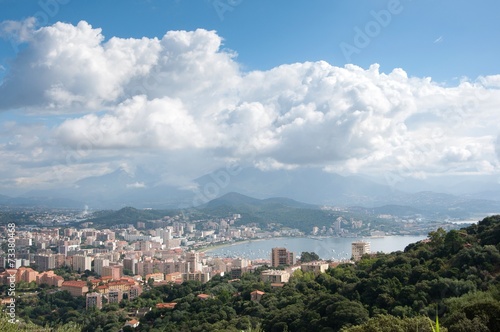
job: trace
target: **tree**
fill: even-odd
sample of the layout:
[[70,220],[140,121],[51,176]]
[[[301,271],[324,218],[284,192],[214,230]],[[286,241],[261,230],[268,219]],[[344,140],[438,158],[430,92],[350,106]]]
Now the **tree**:
[[456,230],[450,230],[446,235],[444,241],[445,250],[450,254],[455,254],[462,248],[465,243],[465,239],[463,235],[463,234]]
[[302,252],[300,258],[301,256],[300,260],[302,263],[314,261],[316,261],[320,259],[318,255],[314,252]]
[[493,245],[497,245],[500,240],[500,214],[495,216],[491,216],[484,219],[478,223],[477,227],[478,237],[480,240],[481,245],[486,245],[488,244]]
[[364,308],[360,302],[346,300],[337,303],[332,310],[330,315],[328,317],[329,326],[333,327],[338,329],[344,326],[349,326],[358,325],[363,323],[367,321],[369,317],[368,311]]
[[[468,293],[460,297],[452,298],[445,302],[448,307],[449,313],[445,317],[444,322],[450,326],[450,331],[469,331],[464,329],[464,326],[475,326],[475,329],[470,331],[480,331],[485,330],[480,326],[483,325],[490,331],[500,331],[500,303],[492,297],[490,293],[484,292]],[[482,322],[475,324],[475,321]]]
[[[344,328],[340,332],[399,332],[403,331],[410,332],[433,332],[432,327],[429,321],[429,318],[425,317],[400,318],[389,315],[379,315],[371,319],[362,325]],[[447,331],[446,328],[440,328],[441,332]]]
[[132,271],[133,270],[128,269],[124,269],[123,272],[124,275],[128,276],[132,276],[134,275]]
[[430,244],[432,248],[437,249],[441,249],[444,243],[444,240],[446,235],[446,231],[442,228],[438,228],[436,231],[432,232],[429,233]]
[[274,324],[271,331],[274,332],[288,332],[288,325],[284,322],[279,322],[275,324]]

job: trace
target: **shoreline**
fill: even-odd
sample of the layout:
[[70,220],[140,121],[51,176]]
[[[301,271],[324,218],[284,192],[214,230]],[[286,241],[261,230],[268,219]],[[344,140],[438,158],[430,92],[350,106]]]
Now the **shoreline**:
[[260,239],[262,238],[256,239],[248,239],[229,243],[225,243],[212,245],[210,245],[200,248],[194,250],[197,252],[204,252],[204,253],[208,251],[226,247],[248,243],[253,242],[258,242],[267,240],[271,239],[284,238],[282,237],[270,237],[272,238],[268,238]]
[[263,238],[251,239],[247,239],[235,242],[218,244],[205,246],[200,248],[194,249],[197,252],[205,252],[221,248],[226,247],[253,242],[258,242],[265,241],[273,239],[288,239],[305,238],[319,240],[334,238],[348,238],[364,240],[377,239],[382,238],[386,238],[396,236],[401,237],[424,236],[428,234],[405,234],[403,235],[392,235],[378,236],[356,237],[348,237],[326,236],[313,237],[307,236],[296,236],[298,237],[290,236],[283,236]]
[[[395,238],[420,237],[420,239],[416,239],[412,242],[413,244],[427,237],[424,235],[407,234],[403,235],[387,235],[383,237],[376,236],[372,237],[343,237],[327,236],[319,238],[317,237],[307,236],[289,237],[285,236],[251,239],[247,239],[239,241],[214,244],[194,249],[197,252],[207,253],[210,257],[212,252],[222,249],[222,252],[231,252],[230,246],[239,246],[239,249],[235,252],[241,252],[241,256],[248,258],[248,253],[243,253],[245,250],[245,245],[251,247],[254,242],[256,246],[258,242],[273,241],[277,242],[289,239],[293,240],[296,239],[312,240],[313,242],[320,241],[318,242],[333,240],[333,242],[338,242],[334,240],[337,239],[341,240],[340,242],[361,240],[374,243],[371,241],[382,243],[381,241],[385,242],[384,239],[388,240],[393,237]],[[403,247],[394,249],[395,248],[384,248],[384,247],[376,249],[375,251],[389,253],[394,251],[403,250],[408,244]],[[316,250],[315,252],[321,256],[329,257],[333,254],[325,252],[321,254]],[[228,257],[234,255],[234,254],[227,256],[229,254],[223,254]],[[297,249],[298,250],[307,251],[307,249]],[[339,256],[337,253],[331,257]],[[345,252],[350,251],[344,248]],[[314,248],[318,245],[314,244]]]

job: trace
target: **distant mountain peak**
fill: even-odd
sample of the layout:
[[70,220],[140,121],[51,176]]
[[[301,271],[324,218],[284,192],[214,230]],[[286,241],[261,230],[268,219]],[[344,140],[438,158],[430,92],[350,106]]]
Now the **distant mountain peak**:
[[211,206],[215,205],[230,204],[258,204],[261,200],[248,196],[235,192],[230,192],[228,193],[223,195],[208,202],[207,205],[211,205]]
[[136,212],[139,210],[135,208],[130,206],[127,206],[122,208],[121,209],[117,211],[120,212]]
[[226,194],[207,203],[205,206],[211,208],[221,206],[230,206],[234,207],[247,206],[265,206],[278,205],[296,208],[302,208],[317,209],[317,206],[305,203],[299,202],[295,200],[289,198],[281,197],[274,197],[263,199],[259,199],[255,198],[235,192],[230,192]]

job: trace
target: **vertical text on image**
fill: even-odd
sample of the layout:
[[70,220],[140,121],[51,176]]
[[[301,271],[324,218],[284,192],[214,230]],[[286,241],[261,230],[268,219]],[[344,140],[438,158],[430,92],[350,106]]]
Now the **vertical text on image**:
[[[9,323],[16,323],[16,305],[15,301],[16,283],[16,270],[10,272],[7,278],[9,281],[9,287],[6,294],[10,297],[10,301],[7,305],[7,313],[9,317]],[[7,266],[11,269],[16,269],[16,246],[15,242],[16,226],[14,223],[7,223],[7,240],[8,244],[7,255]]]

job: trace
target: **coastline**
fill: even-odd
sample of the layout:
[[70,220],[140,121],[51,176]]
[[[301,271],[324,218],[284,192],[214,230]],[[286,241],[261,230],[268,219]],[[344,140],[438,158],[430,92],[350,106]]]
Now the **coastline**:
[[195,252],[202,252],[204,253],[213,250],[226,247],[248,243],[255,242],[265,241],[265,240],[282,238],[284,237],[270,237],[272,238],[267,238],[249,239],[238,241],[228,243],[224,243],[212,245],[207,245],[207,246],[195,249]]
[[[306,236],[296,237],[288,237],[284,236],[264,238],[248,239],[234,242],[218,243],[195,249],[198,252],[203,252],[209,255],[215,255],[223,257],[240,257],[251,259],[267,258],[267,253],[274,247],[285,247],[298,255],[302,252],[308,251],[312,251],[319,255],[322,259],[342,259],[350,254],[352,241],[359,240],[370,242],[373,252],[383,252],[388,253],[403,250],[409,244],[418,242],[427,237],[423,235],[407,235],[390,235],[382,237],[330,237],[318,238]],[[267,242],[264,244],[259,244],[263,242]],[[232,249],[233,246],[237,248]]]
[[394,236],[405,237],[416,236],[420,236],[416,234],[406,234],[404,235],[394,235],[376,236],[356,237],[358,236],[348,237],[326,236],[313,236],[315,237],[307,236],[296,236],[298,237],[290,236],[283,236],[263,238],[249,239],[242,240],[228,243],[218,243],[213,245],[209,245],[202,247],[194,249],[195,252],[206,252],[217,249],[237,245],[254,242],[258,242],[265,241],[273,239],[285,239],[306,238],[320,241],[325,239],[338,238],[345,238],[360,239],[369,241],[371,239],[375,239],[386,238]]

